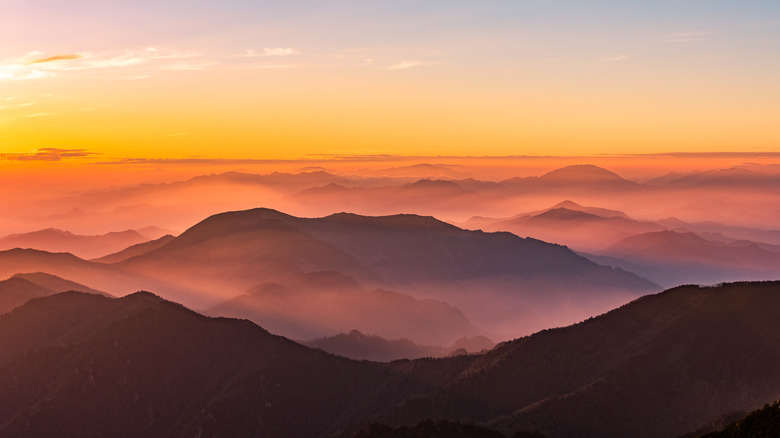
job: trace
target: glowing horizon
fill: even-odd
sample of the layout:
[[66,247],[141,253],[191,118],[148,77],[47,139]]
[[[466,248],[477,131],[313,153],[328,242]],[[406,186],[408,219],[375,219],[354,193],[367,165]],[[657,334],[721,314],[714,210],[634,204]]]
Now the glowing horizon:
[[53,149],[84,151],[83,162],[128,159],[304,159],[313,154],[457,156],[651,154],[667,152],[780,152],[780,130],[776,125],[780,99],[780,5],[759,1],[731,2],[597,2],[586,6],[574,1],[498,2],[476,5],[465,2],[331,2],[293,1],[282,5],[201,1],[183,8],[149,2],[73,2],[66,4],[44,0],[33,2],[11,1],[11,12],[0,17],[0,35],[6,43],[0,51],[0,154],[32,154]]

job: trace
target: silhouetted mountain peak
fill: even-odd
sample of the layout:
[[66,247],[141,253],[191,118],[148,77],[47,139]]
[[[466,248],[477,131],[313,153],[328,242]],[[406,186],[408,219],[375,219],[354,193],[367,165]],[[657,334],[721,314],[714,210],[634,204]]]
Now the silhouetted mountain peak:
[[235,211],[220,213],[209,217],[190,228],[170,243],[177,244],[195,239],[210,238],[216,236],[228,234],[234,234],[246,231],[272,226],[276,227],[287,224],[297,218],[269,208],[256,208],[251,210]]
[[551,209],[556,208],[567,208],[573,210],[582,210],[583,206],[573,201],[569,200],[565,200],[563,201],[558,203],[551,207]]
[[121,300],[131,302],[161,302],[166,301],[161,297],[151,292],[147,291],[139,291],[120,298]]
[[364,216],[351,213],[341,212],[325,217],[324,220],[351,225],[356,225],[383,228],[414,230],[457,230],[459,228],[430,216],[423,216],[412,214],[402,214],[383,216]]
[[622,183],[629,182],[615,173],[606,169],[594,165],[586,164],[584,165],[573,165],[564,167],[547,173],[541,176],[540,180],[553,183],[560,182],[566,183],[581,182],[620,182]]
[[549,209],[564,208],[576,211],[581,211],[606,218],[613,217],[629,218],[626,214],[621,211],[597,207],[587,207],[566,199],[565,201],[558,203]]

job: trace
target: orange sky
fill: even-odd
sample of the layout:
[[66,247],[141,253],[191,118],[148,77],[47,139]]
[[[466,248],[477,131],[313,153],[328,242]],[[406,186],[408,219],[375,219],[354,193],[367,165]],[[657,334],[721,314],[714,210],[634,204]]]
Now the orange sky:
[[327,4],[298,0],[275,6],[240,2],[197,2],[184,9],[147,1],[102,3],[83,0],[64,5],[50,0],[12,1],[0,22],[0,114],[0,153],[31,154],[45,148],[76,149],[91,153],[87,159],[101,161],[134,158],[303,159],[313,154],[458,156],[648,154],[667,152],[780,151],[780,24],[778,4],[759,1],[739,2],[679,2],[593,2],[586,6],[576,1],[471,3],[435,1],[427,3],[339,1]]

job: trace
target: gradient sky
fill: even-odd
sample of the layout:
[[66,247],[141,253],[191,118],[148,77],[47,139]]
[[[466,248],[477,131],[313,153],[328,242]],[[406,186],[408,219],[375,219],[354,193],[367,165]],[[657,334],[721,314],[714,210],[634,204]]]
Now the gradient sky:
[[5,159],[46,159],[49,152],[64,160],[118,160],[124,158],[305,158],[320,154],[477,155],[574,155],[665,152],[780,151],[780,4],[777,0],[587,1],[576,0],[416,1],[252,1],[248,0],[104,1],[3,0],[0,9],[0,152]]

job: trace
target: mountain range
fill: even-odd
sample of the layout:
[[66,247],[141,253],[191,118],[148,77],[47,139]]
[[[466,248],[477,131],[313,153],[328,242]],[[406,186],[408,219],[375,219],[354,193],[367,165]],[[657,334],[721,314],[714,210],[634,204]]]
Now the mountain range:
[[780,283],[776,282],[726,284],[718,287],[683,286],[638,299],[617,309],[572,326],[548,330],[501,344],[483,354],[379,363],[349,360],[308,348],[269,333],[247,320],[205,317],[144,291],[118,299],[73,291],[35,299],[0,317],[0,434],[5,437],[82,436],[272,436],[349,437],[373,423],[412,425],[431,417],[479,424],[506,434],[536,430],[549,437],[674,437],[696,429],[724,413],[757,409],[780,394],[780,377],[774,365],[780,358],[780,337],[776,329],[776,315],[780,309]]
[[11,234],[0,239],[0,251],[17,248],[29,248],[52,252],[68,252],[82,258],[92,258],[102,256],[122,250],[129,246],[151,240],[133,229],[119,232],[112,232],[101,235],[77,235],[67,231],[50,228],[26,233]]
[[367,335],[352,329],[349,333],[342,333],[329,337],[313,339],[302,344],[344,357],[359,360],[369,360],[377,362],[387,362],[403,359],[414,359],[426,357],[441,357],[459,354],[477,353],[488,350],[496,344],[488,338],[483,336],[465,337],[456,340],[452,345],[445,347],[417,344],[406,338],[388,340],[375,335]]
[[[571,201],[564,201],[549,208],[505,218],[474,217],[460,225],[465,228],[492,231],[509,231],[521,236],[534,236],[547,241],[564,244],[597,263],[621,268],[638,274],[666,287],[682,284],[713,284],[732,281],[775,279],[780,275],[780,246],[769,242],[777,241],[773,231],[730,226],[713,223],[688,223],[680,220],[638,221],[617,210],[583,206]],[[751,237],[765,240],[747,240]]]
[[[488,233],[464,230],[430,217],[403,215],[372,217],[341,213],[321,218],[299,218],[273,210],[261,208],[215,215],[193,226],[161,247],[109,266],[120,270],[178,285],[192,293],[177,299],[198,309],[210,308],[240,295],[251,295],[232,302],[248,308],[244,317],[252,318],[251,308],[265,298],[279,303],[278,295],[262,285],[273,282],[289,289],[306,289],[306,276],[321,272],[333,272],[350,279],[367,290],[396,291],[419,300],[434,299],[461,309],[468,319],[486,334],[504,336],[530,332],[546,327],[574,322],[628,301],[643,293],[658,290],[658,286],[631,273],[598,265],[563,247],[506,233]],[[338,314],[348,311],[364,319],[363,326],[340,327],[335,331],[318,333],[315,337],[329,336],[342,331],[357,329],[387,337],[410,337],[408,333],[389,333],[364,324],[375,322],[368,313],[351,311],[346,305],[332,312]],[[425,343],[448,344],[460,337],[476,333],[459,332],[445,339],[412,339]],[[301,322],[289,306],[280,312]],[[255,318],[256,323],[274,325],[271,321]],[[317,293],[306,293],[307,300],[316,300]],[[399,296],[383,293],[384,297]],[[365,309],[365,303],[355,308]]]

